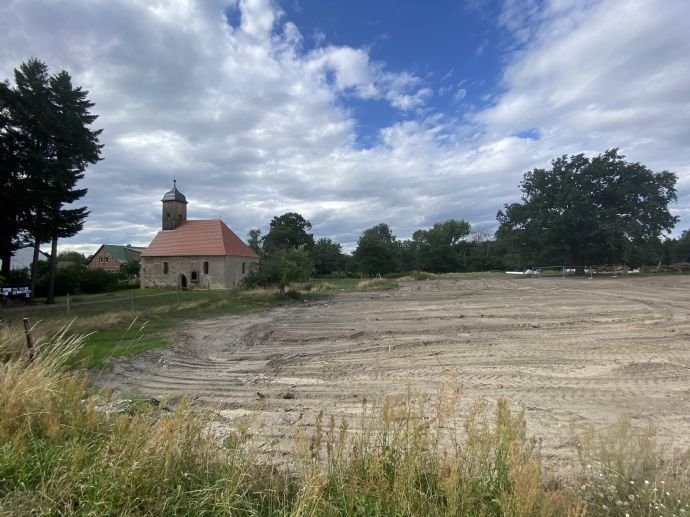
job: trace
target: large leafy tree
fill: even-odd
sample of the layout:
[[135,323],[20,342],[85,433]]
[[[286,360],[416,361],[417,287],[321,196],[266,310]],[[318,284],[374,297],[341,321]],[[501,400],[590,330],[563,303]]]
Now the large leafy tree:
[[642,164],[626,162],[616,148],[590,159],[583,155],[563,156],[553,160],[551,169],[535,169],[525,174],[521,184],[522,202],[507,205],[496,215],[500,225],[496,237],[509,249],[509,259],[516,265],[549,262],[582,266],[588,263],[612,263],[643,256],[651,243],[657,241],[660,235],[671,230],[678,220],[669,212],[669,204],[676,200],[676,175],[667,171],[655,173]]
[[418,253],[421,269],[434,272],[448,272],[457,271],[460,267],[460,247],[463,240],[470,232],[470,224],[463,220],[448,219],[450,220],[434,224],[429,230],[418,230],[414,232],[413,237]]
[[353,254],[356,261],[361,272],[371,275],[376,274],[385,274],[396,270],[396,260],[399,247],[398,243],[389,226],[383,222],[374,227],[364,230],[358,241],[358,245]]
[[324,275],[343,270],[344,266],[344,256],[342,252],[342,246],[338,243],[333,241],[329,238],[320,238],[315,243],[311,253],[315,273],[318,275]]
[[14,237],[22,230],[30,236],[34,243],[36,257],[40,243],[50,241],[52,246],[48,291],[48,304],[54,301],[54,282],[58,239],[71,236],[81,230],[88,212],[86,208],[71,206],[86,194],[86,189],[76,189],[77,182],[82,179],[88,165],[99,161],[102,147],[98,139],[101,132],[90,127],[97,117],[90,112],[94,104],[87,99],[88,92],[79,87],[74,87],[68,73],[64,71],[50,77],[46,65],[37,59],[30,59],[15,70],[15,88],[3,87],[2,94],[10,100],[6,104],[6,122],[0,138],[4,142],[0,147],[12,157],[10,178],[22,194],[15,210],[18,223]]
[[271,221],[269,230],[263,239],[263,251],[268,255],[272,254],[278,251],[303,248],[310,250],[314,244],[313,234],[309,233],[312,227],[311,223],[298,213],[293,212],[289,212],[279,216],[274,217]]
[[[313,268],[309,252],[314,244],[313,234],[307,232],[312,228],[311,223],[299,214],[294,212],[289,212],[271,219],[269,231],[261,240],[262,249],[256,252],[262,256],[260,269],[247,280],[248,284],[255,284],[267,286],[274,285],[278,287],[281,294],[285,294],[285,289],[290,283],[304,280],[310,276]],[[260,232],[257,228],[249,231],[250,247],[258,249],[258,244],[260,240]]]

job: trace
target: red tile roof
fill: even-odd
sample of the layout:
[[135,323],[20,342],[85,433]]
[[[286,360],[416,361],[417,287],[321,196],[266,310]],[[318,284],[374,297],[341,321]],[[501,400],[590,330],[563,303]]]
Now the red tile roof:
[[174,230],[165,230],[158,232],[142,256],[145,257],[198,256],[234,256],[258,258],[255,252],[250,248],[221,220],[189,220],[182,223]]

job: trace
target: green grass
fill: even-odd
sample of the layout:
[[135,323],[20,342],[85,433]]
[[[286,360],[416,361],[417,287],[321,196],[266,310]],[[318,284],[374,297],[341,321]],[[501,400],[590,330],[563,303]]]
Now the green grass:
[[275,290],[194,290],[184,291],[141,289],[102,294],[72,296],[68,307],[66,297],[57,299],[54,306],[36,305],[2,310],[0,317],[18,334],[22,333],[22,319],[28,317],[35,327],[33,333],[38,342],[68,326],[74,332],[86,334],[83,345],[78,352],[71,357],[71,367],[104,368],[110,358],[133,355],[151,349],[168,345],[166,336],[173,329],[184,322],[231,314],[240,314],[273,306],[326,296],[329,291],[342,290],[372,290],[396,288],[398,284],[393,280],[383,279],[363,280],[349,279],[318,280],[295,287],[302,289],[299,293],[292,291],[289,298],[279,296]]
[[[38,342],[68,325],[72,331],[86,334],[83,345],[78,352],[70,357],[71,365],[89,368],[101,368],[106,365],[109,358],[126,356],[167,345],[166,334],[185,321],[208,318],[228,314],[239,314],[280,304],[293,303],[273,291],[218,291],[202,290],[177,292],[173,291],[137,290],[124,297],[119,294],[80,296],[72,299],[69,314],[66,305],[50,306],[35,306],[5,310],[0,314],[15,334],[22,334],[22,319],[27,316],[34,326],[33,334]],[[315,293],[303,297],[316,297]]]

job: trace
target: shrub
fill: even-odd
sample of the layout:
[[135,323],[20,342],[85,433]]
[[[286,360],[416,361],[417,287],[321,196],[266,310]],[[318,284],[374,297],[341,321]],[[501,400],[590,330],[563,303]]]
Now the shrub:
[[88,294],[114,291],[119,287],[121,276],[117,274],[106,271],[102,269],[87,269],[81,273],[79,281],[79,288],[80,292]]

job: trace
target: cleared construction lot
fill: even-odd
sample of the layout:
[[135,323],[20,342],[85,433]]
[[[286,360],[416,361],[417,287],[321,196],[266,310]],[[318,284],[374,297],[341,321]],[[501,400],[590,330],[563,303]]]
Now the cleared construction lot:
[[654,422],[662,440],[688,449],[690,442],[690,275],[601,279],[507,278],[499,275],[488,279],[403,282],[398,290],[338,293],[326,300],[285,307],[251,315],[223,317],[191,323],[170,337],[171,346],[118,362],[95,381],[119,391],[157,397],[188,395],[198,404],[206,404],[218,410],[219,432],[248,421],[257,444],[266,452],[286,453],[296,428],[313,423],[319,410],[328,415],[355,417],[361,413],[362,400],[375,401],[387,394],[436,394],[441,383],[458,381],[467,404],[479,398],[493,400],[505,396],[516,408],[525,407],[529,433],[540,440],[545,462],[564,466],[572,462],[571,427],[589,423],[606,426],[621,416],[630,416],[634,423]]

